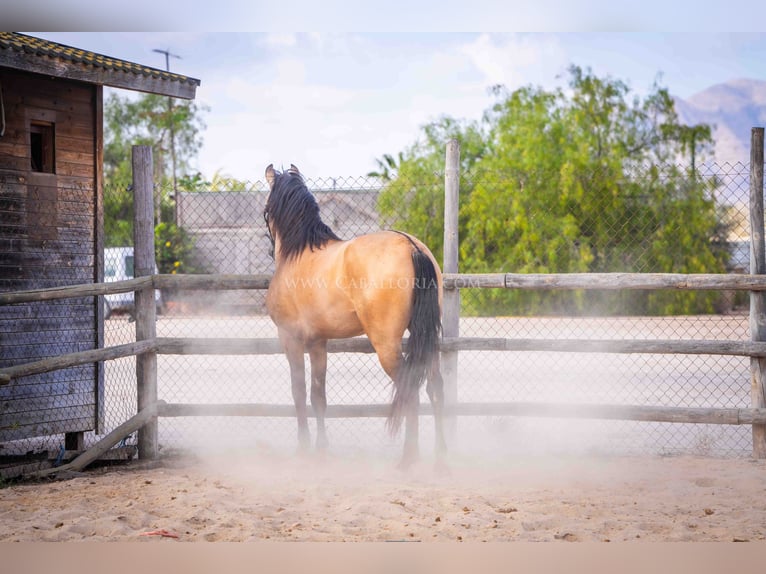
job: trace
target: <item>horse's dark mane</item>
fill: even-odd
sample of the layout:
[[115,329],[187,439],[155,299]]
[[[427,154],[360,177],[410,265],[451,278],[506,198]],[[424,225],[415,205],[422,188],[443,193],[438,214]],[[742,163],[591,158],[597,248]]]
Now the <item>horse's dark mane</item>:
[[298,173],[289,171],[275,174],[274,182],[263,215],[280,239],[280,255],[287,260],[297,258],[307,247],[312,250],[322,248],[329,240],[341,240],[321,219],[316,199],[306,186],[302,176]]

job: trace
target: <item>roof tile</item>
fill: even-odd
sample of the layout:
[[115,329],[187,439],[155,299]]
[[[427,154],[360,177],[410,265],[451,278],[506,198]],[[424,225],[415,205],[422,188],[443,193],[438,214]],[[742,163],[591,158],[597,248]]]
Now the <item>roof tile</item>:
[[41,57],[48,57],[82,64],[104,69],[146,76],[150,75],[171,82],[178,82],[184,84],[200,85],[200,80],[182,75],[169,72],[114,58],[34,37],[14,32],[0,32],[0,50],[9,49],[14,51],[35,54]]

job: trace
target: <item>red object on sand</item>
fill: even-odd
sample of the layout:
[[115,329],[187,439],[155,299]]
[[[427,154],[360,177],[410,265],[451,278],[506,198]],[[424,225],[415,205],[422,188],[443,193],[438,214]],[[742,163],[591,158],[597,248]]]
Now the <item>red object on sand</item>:
[[157,536],[173,538],[178,539],[178,535],[163,529],[159,529],[161,530],[157,530],[146,532],[139,534],[141,536]]

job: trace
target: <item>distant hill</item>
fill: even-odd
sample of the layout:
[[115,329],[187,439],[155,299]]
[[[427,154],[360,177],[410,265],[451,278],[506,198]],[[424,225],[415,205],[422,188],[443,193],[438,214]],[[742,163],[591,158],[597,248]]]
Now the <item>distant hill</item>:
[[684,100],[675,97],[676,108],[680,119],[685,124],[709,123],[714,129],[713,135],[716,143],[714,151],[715,162],[721,164],[749,163],[751,127],[766,126],[766,81],[750,79],[736,79],[725,83],[715,85]]

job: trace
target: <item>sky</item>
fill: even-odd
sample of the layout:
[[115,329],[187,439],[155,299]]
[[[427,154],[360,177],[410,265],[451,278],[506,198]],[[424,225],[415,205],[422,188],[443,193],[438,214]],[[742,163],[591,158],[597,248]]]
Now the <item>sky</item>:
[[[376,158],[402,151],[417,141],[423,125],[444,115],[476,121],[494,101],[488,89],[498,83],[512,89],[531,84],[549,89],[565,84],[566,69],[573,64],[625,81],[638,96],[646,93],[657,79],[674,95],[685,99],[715,84],[738,78],[766,79],[766,34],[754,31],[723,33],[697,26],[698,32],[601,31],[495,32],[294,32],[286,31],[258,32],[26,32],[39,37],[164,70],[165,58],[153,49],[167,50],[181,57],[170,59],[171,70],[202,80],[195,99],[210,108],[204,115],[203,146],[193,167],[209,179],[216,172],[247,181],[262,181],[265,167],[272,162],[277,167],[295,164],[310,178],[355,178],[376,169]],[[288,23],[283,14],[279,24]]]

